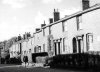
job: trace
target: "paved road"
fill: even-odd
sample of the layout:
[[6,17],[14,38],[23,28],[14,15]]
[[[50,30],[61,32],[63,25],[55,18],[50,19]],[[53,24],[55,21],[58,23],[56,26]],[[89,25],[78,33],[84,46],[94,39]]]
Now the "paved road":
[[[1,67],[0,67],[0,72],[94,72],[94,71],[89,70],[90,71],[74,70],[74,69],[51,69],[52,68],[30,67],[30,68],[25,68],[26,67],[18,66],[18,65],[8,65],[8,66],[5,65],[5,66],[4,65],[2,66],[2,65],[0,65]],[[99,70],[98,72],[100,72]],[[95,72],[96,72],[96,71]]]

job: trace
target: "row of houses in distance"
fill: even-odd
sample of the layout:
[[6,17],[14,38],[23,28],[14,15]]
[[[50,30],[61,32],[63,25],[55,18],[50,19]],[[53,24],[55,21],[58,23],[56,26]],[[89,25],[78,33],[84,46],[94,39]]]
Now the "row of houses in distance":
[[83,53],[91,51],[100,51],[99,46],[100,48],[100,23],[99,17],[100,19],[100,5],[98,4],[94,6],[90,7],[89,4],[89,0],[82,0],[82,6],[83,10],[68,16],[61,19],[60,18],[60,12],[59,14],[58,10],[54,9],[54,18],[50,18],[50,24],[48,25],[47,26],[44,21],[44,24],[41,24],[41,28],[36,28],[36,32],[33,35],[33,36],[26,34],[25,33],[23,39],[21,39],[13,44],[9,49],[10,53],[10,58],[15,57],[21,57],[22,62],[23,60],[23,56],[27,55],[30,63],[31,61],[32,63],[32,53],[36,53],[47,52],[49,56],[49,57],[61,54],[66,54],[79,53]]

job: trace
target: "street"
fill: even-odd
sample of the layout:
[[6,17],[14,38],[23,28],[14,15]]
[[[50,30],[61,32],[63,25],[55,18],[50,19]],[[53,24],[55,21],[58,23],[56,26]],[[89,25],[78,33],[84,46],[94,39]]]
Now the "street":
[[[71,69],[55,69],[57,68],[53,69],[49,68],[35,67],[32,67],[26,68],[22,66],[16,65],[0,65],[0,72],[93,72],[95,71],[90,70],[85,70]],[[99,72],[100,71],[96,71],[95,72]]]

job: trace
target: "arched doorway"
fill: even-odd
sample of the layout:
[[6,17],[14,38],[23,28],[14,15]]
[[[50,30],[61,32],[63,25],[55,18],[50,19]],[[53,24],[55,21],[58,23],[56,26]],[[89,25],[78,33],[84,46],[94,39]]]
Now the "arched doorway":
[[77,44],[75,36],[72,41],[73,43],[73,53],[77,53]]

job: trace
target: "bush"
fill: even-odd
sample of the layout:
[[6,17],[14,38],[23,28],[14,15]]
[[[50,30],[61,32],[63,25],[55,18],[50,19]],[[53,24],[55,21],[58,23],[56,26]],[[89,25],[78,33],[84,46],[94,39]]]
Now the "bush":
[[5,62],[5,58],[1,58],[1,64],[4,64]]
[[10,64],[21,64],[22,63],[20,58],[17,58],[13,57],[15,58],[10,58],[9,61]]
[[48,53],[46,52],[43,52],[39,53],[33,53],[32,56],[32,61],[36,63],[36,57],[41,56],[48,56]]

